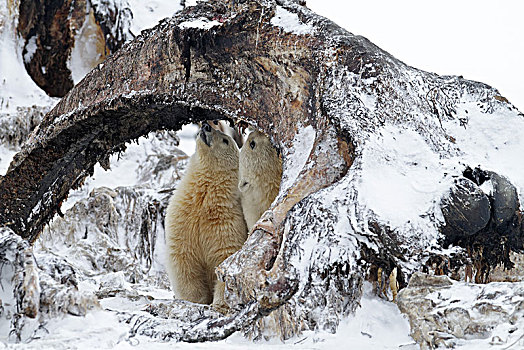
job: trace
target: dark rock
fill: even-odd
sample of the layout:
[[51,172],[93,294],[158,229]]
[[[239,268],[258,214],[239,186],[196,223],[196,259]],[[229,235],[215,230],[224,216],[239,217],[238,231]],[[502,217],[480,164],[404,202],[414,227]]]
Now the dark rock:
[[442,200],[442,210],[446,225],[442,227],[442,231],[448,238],[452,239],[465,237],[473,235],[485,227],[489,221],[491,208],[489,199],[473,181],[465,178],[461,178],[456,180],[455,186],[451,190],[449,195]]
[[463,175],[464,177],[472,181],[479,186],[480,186],[486,181],[490,179],[490,175],[489,172],[484,171],[477,167],[473,169],[472,170],[469,166],[464,170]]
[[493,185],[492,202],[493,209],[492,212],[492,221],[496,231],[503,234],[518,228],[518,222],[519,202],[516,188],[510,183],[508,179],[493,172],[488,172],[490,176]]
[[478,284],[482,281],[487,282],[491,271],[500,264],[506,269],[512,269],[514,265],[510,258],[510,252],[521,252],[524,247],[524,231],[522,227],[522,214],[519,209],[520,205],[516,188],[512,185],[508,179],[492,171],[485,171],[478,168],[472,169],[468,166],[463,174],[464,178],[458,179],[449,196],[442,200],[442,210],[446,224],[441,230],[445,237],[445,244],[453,244],[465,248],[477,271],[475,278]]

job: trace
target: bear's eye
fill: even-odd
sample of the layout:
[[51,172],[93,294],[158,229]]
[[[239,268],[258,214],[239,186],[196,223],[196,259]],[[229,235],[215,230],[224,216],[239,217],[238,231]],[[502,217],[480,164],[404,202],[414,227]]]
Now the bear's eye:
[[256,145],[255,141],[251,141],[250,144],[251,149],[254,149]]
[[223,139],[223,141],[227,146],[229,143],[227,139]]

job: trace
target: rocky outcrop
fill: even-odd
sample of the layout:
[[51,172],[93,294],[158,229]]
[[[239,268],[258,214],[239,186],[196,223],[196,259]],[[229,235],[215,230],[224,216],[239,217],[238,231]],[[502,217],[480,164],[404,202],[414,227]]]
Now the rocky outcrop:
[[524,345],[521,331],[524,326],[524,283],[492,283],[485,285],[476,285],[452,281],[446,276],[432,276],[421,273],[414,273],[407,287],[399,293],[397,302],[399,309],[409,317],[411,328],[411,335],[423,349],[434,349],[439,347],[452,348],[464,344],[467,339],[469,345],[477,344],[479,349],[486,348],[490,345],[501,345],[508,349],[515,345],[520,346]]

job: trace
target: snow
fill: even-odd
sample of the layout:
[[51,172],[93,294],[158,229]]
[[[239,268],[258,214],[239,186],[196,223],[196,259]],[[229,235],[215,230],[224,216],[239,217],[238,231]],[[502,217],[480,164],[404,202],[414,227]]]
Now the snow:
[[409,335],[410,329],[409,323],[406,317],[402,315],[394,303],[388,302],[373,295],[371,284],[367,282],[364,285],[364,293],[361,301],[361,305],[355,313],[354,317],[348,318],[340,324],[337,335],[326,335],[322,345],[324,349],[338,349],[347,348],[348,344],[351,344],[352,348],[361,350],[392,349],[418,349],[419,347]]
[[131,27],[132,34],[138,35],[142,30],[154,27],[160,20],[166,17],[170,17],[178,11],[182,9],[182,7],[179,0],[168,1],[162,0],[150,0],[146,1],[142,0],[127,0],[133,14],[133,19]]
[[[373,213],[375,219],[402,233],[405,239],[425,239],[431,242],[439,236],[435,223],[444,222],[439,204],[442,197],[447,194],[454,180],[467,166],[474,167],[479,166],[484,170],[492,170],[505,177],[517,188],[522,208],[524,200],[524,163],[515,160],[521,159],[524,152],[524,119],[516,110],[501,108],[488,112],[486,106],[470,101],[476,98],[466,94],[458,105],[456,119],[443,121],[442,125],[448,135],[454,139],[453,146],[456,152],[443,156],[432,148],[418,132],[405,127],[401,128],[394,125],[386,125],[370,135],[366,142],[362,145],[362,155],[353,166],[357,178],[356,187],[358,202]],[[486,193],[492,192],[492,185],[489,180],[482,187]],[[467,120],[466,124],[461,123],[458,119]]]
[[[74,83],[77,84],[94,67],[102,60],[101,53],[97,51],[97,40],[102,39],[97,37],[98,34],[96,24],[92,13],[88,13],[83,25],[78,32],[75,38],[75,44],[72,50],[70,58],[67,65],[71,72]],[[170,17],[182,8],[179,1],[173,1],[151,0],[146,1],[138,0],[123,0],[119,3],[112,4],[120,9],[129,8],[133,14],[130,25],[130,30],[135,36],[141,33],[143,30],[151,28],[158,24],[163,18]],[[124,26],[122,30],[125,34],[128,29],[124,19],[118,24]],[[105,7],[111,4],[110,3],[98,2],[95,5]],[[90,12],[90,4],[86,3],[87,11]],[[25,55],[33,55],[29,53]]]
[[35,35],[29,39],[27,44],[26,47],[27,52],[26,53],[24,56],[24,63],[29,64],[33,56],[37,49],[36,40],[37,40],[37,36]]
[[291,12],[285,9],[281,6],[276,6],[275,15],[270,22],[272,25],[277,26],[281,28],[286,32],[295,34],[300,35],[310,34],[314,32],[314,28],[311,26],[302,22],[299,18],[297,14]]
[[[2,302],[2,314],[0,320],[0,339],[4,338],[5,339],[9,336],[10,328],[10,324],[9,320],[16,311],[16,299],[12,289],[8,288],[11,284],[15,273],[15,269],[13,265],[2,261],[0,268],[0,286],[3,288],[0,288],[0,299]],[[14,257],[10,259],[13,261]]]
[[524,26],[521,15],[524,11],[524,2],[515,0],[496,4],[488,0],[463,0],[459,2],[452,0],[444,0],[436,2],[421,2],[417,0],[406,0],[399,2],[380,0],[371,1],[323,0],[307,0],[307,7],[319,14],[328,18],[349,31],[357,35],[362,35],[397,58],[414,67],[442,75],[453,74],[462,75],[467,79],[484,82],[498,89],[502,95],[524,112],[524,95],[522,91],[522,79],[524,75],[524,45],[520,44]]
[[5,174],[13,157],[16,153],[17,152],[11,149],[10,149],[5,146],[0,144],[0,176]]
[[388,125],[379,130],[363,145],[362,160],[362,170],[357,190],[362,201],[382,220],[388,223],[392,229],[396,229],[409,222],[419,220],[420,216],[431,211],[439,211],[438,204],[442,195],[448,191],[452,183],[452,178],[444,175],[447,171],[440,160],[439,155],[431,149],[421,135],[412,130],[404,129],[392,125]]
[[393,303],[388,302],[373,295],[370,284],[366,283],[363,297],[361,301],[361,307],[357,309],[355,316],[342,322],[338,334],[332,334],[326,331],[306,331],[302,335],[283,341],[275,339],[264,341],[253,342],[236,333],[224,340],[216,342],[195,344],[185,343],[159,342],[145,336],[130,336],[128,332],[130,325],[119,322],[117,311],[143,310],[148,304],[145,300],[134,302],[118,297],[104,299],[102,303],[103,309],[91,311],[84,317],[68,316],[49,320],[46,325],[46,331],[38,333],[39,339],[33,339],[29,344],[5,344],[0,337],[0,346],[4,345],[11,349],[41,349],[45,348],[62,349],[68,348],[87,349],[189,349],[210,349],[221,350],[253,348],[258,349],[287,349],[291,347],[297,349],[313,349],[325,350],[346,348],[350,343],[353,348],[361,350],[374,349],[397,349],[401,344],[403,349],[419,349],[411,346],[414,342],[409,336],[409,324],[406,318],[401,314]]
[[284,162],[283,177],[281,185],[280,193],[284,193],[295,181],[304,167],[309,157],[314,145],[316,134],[315,129],[310,125],[305,127],[299,128],[290,146],[285,149],[284,156],[288,161]]
[[180,131],[177,132],[177,134],[180,139],[180,144],[178,148],[189,156],[190,156],[195,152],[196,144],[196,134],[198,133],[199,129],[198,125],[194,124],[187,124],[182,127]]
[[[139,171],[144,159],[148,156],[158,151],[163,145],[153,138],[140,137],[137,143],[128,144],[125,152],[121,154],[113,154],[110,158],[111,169],[107,172],[97,163],[95,167],[93,176],[87,179],[84,185],[79,189],[71,191],[67,199],[62,205],[62,212],[70,209],[79,199],[87,196],[93,189],[101,187],[113,188],[120,187],[130,187],[135,186],[140,182]],[[176,133],[180,139],[180,144],[178,148],[189,156],[195,152],[196,138],[196,134],[199,130],[197,125],[193,124],[183,126],[181,130]],[[0,158],[0,172],[3,164],[2,158]]]
[[186,0],[185,3],[186,7],[194,6],[198,4],[196,3],[200,1],[204,2],[208,0]]
[[479,166],[484,170],[492,170],[509,179],[517,188],[521,204],[524,202],[524,162],[515,160],[521,159],[524,152],[524,118],[515,111],[499,110],[492,114],[487,114],[482,111],[482,107],[476,103],[465,100],[459,107],[457,113],[462,116],[467,117],[468,121],[466,126],[461,126],[458,121],[446,121],[443,125],[447,132],[456,139],[457,147],[463,152],[462,161],[472,167]]
[[211,20],[211,21],[204,17],[203,17],[190,21],[185,21],[180,23],[179,26],[182,28],[198,28],[206,30],[213,28],[213,27],[221,25],[220,21],[215,20]]
[[[465,98],[456,113],[467,118],[468,122],[464,128],[458,121],[443,120],[443,126],[454,139],[459,155],[444,159],[416,131],[387,124],[369,136],[362,146],[362,154],[351,170],[360,202],[376,215],[377,219],[408,233],[407,227],[414,226],[413,237],[422,230],[431,236],[436,234],[428,215],[439,217],[438,201],[449,188],[453,176],[459,173],[465,164],[496,171],[517,186],[522,204],[524,193],[524,162],[518,162],[524,152],[524,119],[516,114],[505,111],[487,114],[475,103],[470,102]],[[409,324],[395,305],[372,295],[370,285],[365,283],[361,306],[353,316],[342,321],[336,334],[309,331],[284,343],[277,340],[254,343],[236,334],[223,341],[204,344],[182,344],[160,343],[143,336],[130,337],[128,333],[130,326],[119,321],[116,311],[143,310],[147,305],[147,297],[134,302],[119,296],[102,299],[102,309],[90,312],[84,317],[67,316],[49,320],[45,332],[28,344],[9,344],[8,348],[113,348],[117,349],[146,348],[150,349],[186,348],[240,349],[248,347],[261,348],[310,348],[327,349],[352,347],[358,349],[417,349],[409,333]],[[14,34],[16,18],[0,28],[0,112],[12,112],[19,106],[29,106],[35,104],[49,105],[57,101],[47,97],[32,81],[26,73],[22,62],[30,60],[37,37],[31,38],[27,53],[22,59],[21,46]],[[111,157],[112,170],[107,172],[97,165],[94,175],[80,190],[71,193],[62,210],[67,210],[94,189],[100,187],[134,186],[138,184],[141,165],[157,146],[154,140],[141,138],[137,144],[130,144],[123,156],[115,155]],[[284,152],[286,159],[282,188],[284,193],[301,174],[314,146],[316,135],[313,126],[302,126]],[[134,15],[131,29],[135,34],[156,24],[162,17],[170,15],[181,8],[179,1],[142,0],[128,0]],[[301,22],[297,15],[277,6],[275,16],[270,22],[287,32],[301,35],[312,33],[313,27]],[[79,285],[82,291],[94,291],[105,284],[129,290],[130,286],[120,271],[98,279],[81,281]],[[334,234],[344,238],[356,226],[354,212],[340,205]],[[181,142],[180,149],[189,155],[193,154],[197,125],[187,125],[178,132]],[[138,295],[170,300],[171,293],[164,288],[137,286]],[[221,23],[202,18],[181,23],[180,27],[209,29]],[[0,144],[0,174],[4,174],[14,151]],[[87,72],[81,70],[76,60],[83,56],[73,50],[72,61],[75,83]],[[360,93],[360,100],[369,111],[374,112],[377,105],[375,96]],[[456,288],[457,294],[452,297],[468,302],[470,286]],[[307,251],[303,261],[307,263],[318,242],[313,239],[305,247]],[[487,342],[472,340],[461,347],[476,349]],[[7,18],[6,2],[0,3],[0,20]],[[69,250],[65,249],[52,254],[67,254]],[[484,191],[491,191],[487,181]],[[158,254],[163,242],[158,242]],[[353,240],[343,245],[354,245]],[[296,264],[305,270],[308,266]],[[431,295],[436,302],[438,295]],[[86,270],[90,266],[78,266]]]
[[[448,329],[454,329],[456,334],[464,331],[469,327],[485,328],[484,335],[476,338],[457,339],[451,336],[456,344],[453,348],[462,349],[486,349],[490,348],[503,349],[521,349],[524,344],[523,320],[519,312],[521,308],[519,304],[522,303],[522,282],[512,283],[503,282],[484,284],[470,284],[454,281],[450,287],[441,288],[426,295],[425,299],[431,300],[431,306],[424,317],[444,317],[450,325]],[[511,319],[508,323],[497,321],[498,318]],[[466,317],[467,321],[462,323],[456,318]],[[498,348],[492,345],[501,345]],[[451,321],[455,323],[451,327]],[[466,315],[461,316],[462,312]]]
[[96,51],[100,45],[97,45],[97,41],[103,39],[98,37],[99,31],[89,4],[88,2],[86,5],[89,13],[86,17],[84,22],[74,39],[74,46],[72,49],[67,65],[71,73],[74,84],[76,84],[97,64],[102,61],[103,58],[101,53]]
[[[107,19],[110,19],[115,22],[110,24],[111,35],[117,40],[122,42],[132,40],[134,36],[130,31],[132,23],[133,15],[127,0],[113,0],[109,1],[105,0],[91,0],[90,2],[93,7],[97,9],[96,11],[101,14]],[[113,18],[113,14],[117,14],[116,18]]]

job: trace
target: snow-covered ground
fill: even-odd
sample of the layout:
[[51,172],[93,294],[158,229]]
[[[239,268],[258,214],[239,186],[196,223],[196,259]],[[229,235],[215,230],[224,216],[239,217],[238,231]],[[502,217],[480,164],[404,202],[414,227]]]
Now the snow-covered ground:
[[[235,334],[224,340],[216,342],[197,344],[165,342],[159,342],[145,336],[129,337],[129,326],[120,322],[114,312],[101,310],[90,312],[84,317],[66,316],[61,319],[54,319],[45,325],[46,329],[49,333],[27,344],[8,344],[0,342],[0,348],[13,349],[157,349],[247,349],[286,349],[290,348],[301,349],[342,349],[349,348],[363,350],[392,349],[418,349],[413,340],[409,335],[409,323],[394,304],[379,298],[373,295],[370,284],[365,284],[365,290],[360,307],[353,317],[342,322],[337,333],[333,334],[323,331],[315,332],[309,331],[283,342],[277,339],[266,341],[252,342],[239,334]],[[148,304],[144,302],[131,302],[121,298],[105,298],[101,303],[103,308],[114,310],[137,310],[144,309]],[[155,295],[155,297],[169,297],[164,293]]]
[[10,149],[3,145],[0,145],[0,175],[4,175],[6,172],[13,157],[16,153],[17,152],[11,149]]

